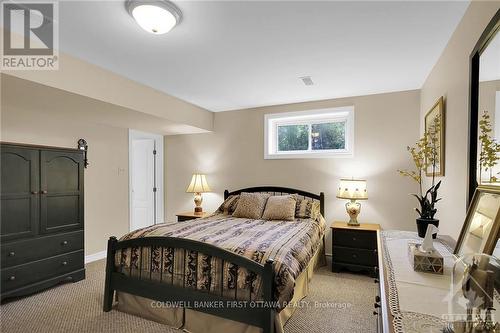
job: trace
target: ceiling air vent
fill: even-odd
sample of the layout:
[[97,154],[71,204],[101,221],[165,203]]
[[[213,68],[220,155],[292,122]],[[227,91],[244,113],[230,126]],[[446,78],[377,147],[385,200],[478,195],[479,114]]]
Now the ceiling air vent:
[[302,77],[299,77],[300,81],[301,79],[302,81],[306,86],[310,86],[314,85],[314,83],[310,76],[306,76]]

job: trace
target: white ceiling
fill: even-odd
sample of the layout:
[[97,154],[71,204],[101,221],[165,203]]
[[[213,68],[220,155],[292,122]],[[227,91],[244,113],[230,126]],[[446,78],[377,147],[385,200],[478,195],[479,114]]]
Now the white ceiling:
[[[273,1],[175,1],[183,13],[183,22],[167,34],[158,36],[143,31],[128,14],[122,1],[65,1],[60,3],[60,47],[62,51],[212,111],[219,111],[288,103],[414,89],[420,88],[442,51],[468,6],[468,2],[448,1],[395,2]],[[315,84],[307,87],[299,80],[300,76],[311,76]]]

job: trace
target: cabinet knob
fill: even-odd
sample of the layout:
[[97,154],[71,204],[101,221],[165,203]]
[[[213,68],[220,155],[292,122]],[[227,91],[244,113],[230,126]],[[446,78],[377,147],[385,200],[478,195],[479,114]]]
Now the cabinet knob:
[[377,295],[375,298],[375,300],[378,304],[379,303],[381,299],[379,298],[381,297]]
[[35,195],[38,194],[38,191],[31,191],[31,194]]
[[42,194],[47,194],[47,191],[46,190],[42,190],[41,193]]
[[357,258],[357,254],[352,254],[352,258],[356,259]]
[[14,251],[10,251],[12,252],[9,252],[9,257],[14,257],[15,256],[15,252]]
[[67,261],[63,261],[62,264],[64,266],[66,266],[68,264]]
[[378,315],[378,312],[377,311],[373,311],[373,315]]
[[14,281],[16,279],[15,276],[10,276],[9,279],[9,281]]
[[69,243],[67,242],[69,241],[65,240],[61,242],[61,245],[66,245]]
[[379,308],[382,306],[380,304],[376,303],[374,303],[374,308]]
[[357,240],[356,237],[352,237],[352,241],[356,241]]

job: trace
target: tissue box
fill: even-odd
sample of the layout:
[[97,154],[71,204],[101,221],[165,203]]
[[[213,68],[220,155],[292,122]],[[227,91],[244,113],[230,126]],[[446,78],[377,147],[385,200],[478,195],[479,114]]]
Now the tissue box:
[[408,243],[408,254],[410,263],[413,267],[414,271],[431,273],[436,274],[443,274],[444,268],[444,261],[442,255],[436,250],[429,253],[420,252],[419,248],[421,244],[415,243]]

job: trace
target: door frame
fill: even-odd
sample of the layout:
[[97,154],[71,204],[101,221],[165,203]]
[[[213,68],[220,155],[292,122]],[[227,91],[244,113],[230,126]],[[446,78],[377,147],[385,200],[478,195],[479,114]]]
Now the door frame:
[[155,174],[155,187],[157,188],[156,195],[156,215],[155,224],[164,222],[164,187],[163,189],[164,181],[164,163],[163,136],[159,134],[150,133],[132,129],[129,129],[129,151],[128,149],[129,160],[129,230],[132,231],[133,220],[132,193],[132,176],[133,172],[132,149],[132,144],[133,140],[142,139],[150,139],[154,140],[156,153]]

